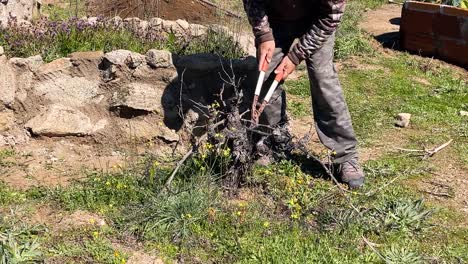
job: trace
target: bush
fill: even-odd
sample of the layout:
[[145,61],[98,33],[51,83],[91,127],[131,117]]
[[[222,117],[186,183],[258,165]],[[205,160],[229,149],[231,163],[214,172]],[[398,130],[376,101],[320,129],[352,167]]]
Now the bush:
[[83,19],[72,18],[67,20],[55,21],[44,19],[37,21],[30,27],[23,27],[14,21],[10,21],[7,29],[0,29],[0,45],[4,46],[6,54],[11,57],[27,57],[41,54],[44,60],[48,62],[58,58],[67,56],[71,53],[79,51],[96,51],[100,50],[107,52],[118,49],[125,49],[144,54],[148,49],[165,49],[179,55],[185,55],[197,53],[216,53],[228,58],[238,58],[244,55],[243,51],[232,38],[220,30],[208,30],[207,34],[201,37],[186,36],[177,38],[174,34],[165,34],[149,29],[145,34],[135,29],[126,28],[99,17],[95,24]]

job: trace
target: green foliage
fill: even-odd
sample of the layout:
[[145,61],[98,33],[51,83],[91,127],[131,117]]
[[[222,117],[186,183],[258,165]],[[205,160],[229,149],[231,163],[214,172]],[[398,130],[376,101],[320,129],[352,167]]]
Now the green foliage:
[[294,118],[298,118],[306,116],[310,116],[311,112],[311,105],[310,100],[309,100],[305,102],[297,100],[293,101],[289,101],[288,104],[288,111]]
[[245,55],[242,51],[242,49],[237,42],[233,41],[233,38],[221,30],[217,30],[209,29],[206,36],[201,38],[196,38],[192,40],[185,42],[184,46],[179,53],[182,54],[210,53],[219,55],[225,58],[237,58],[241,57]]
[[29,226],[10,218],[4,215],[0,220],[0,264],[12,264],[35,263],[42,260],[43,254],[41,247],[37,240],[37,235],[44,231],[40,226]]
[[53,260],[62,263],[80,263],[84,262],[97,263],[122,264],[127,262],[128,256],[120,249],[114,249],[112,242],[108,237],[110,235],[109,230],[90,228],[87,227],[80,230],[71,229],[60,235],[54,234],[54,242],[51,246],[50,254]]
[[385,255],[386,263],[391,264],[419,264],[423,263],[423,260],[420,255],[411,251],[406,248],[402,247],[404,248],[396,247],[393,246],[385,252]]
[[104,213],[112,212],[119,209],[123,206],[129,203],[138,203],[144,201],[152,192],[143,186],[135,175],[122,172],[124,173],[106,175],[108,174],[92,173],[85,182],[77,183],[66,189],[59,189],[55,191],[53,196],[65,209],[69,210],[84,209]]
[[233,38],[221,30],[210,29],[206,34],[200,37],[182,36],[177,37],[173,34],[152,33],[144,34],[135,30],[115,25],[104,20],[98,20],[95,24],[91,24],[84,20],[73,18],[68,20],[58,21],[39,21],[29,29],[25,29],[13,24],[4,29],[0,29],[0,45],[4,46],[6,54],[11,57],[27,57],[39,54],[48,62],[61,57],[65,57],[74,52],[83,51],[102,51],[107,52],[119,49],[124,49],[145,54],[149,49],[165,49],[179,55],[186,55],[198,53],[214,53],[229,58],[239,58],[245,54]]
[[15,203],[17,204],[25,202],[27,199],[27,195],[23,192],[13,190],[1,181],[0,182],[0,205],[6,205],[11,203]]
[[40,245],[35,241],[30,242],[26,242],[19,244],[12,233],[0,233],[0,263],[2,264],[33,263],[42,257],[42,253],[39,249]]
[[407,230],[418,230],[422,228],[426,219],[432,214],[431,210],[426,210],[423,204],[423,200],[412,201],[404,200],[397,200],[384,205],[384,206],[378,210],[383,213],[383,222],[386,227],[390,229]]
[[373,52],[373,49],[368,38],[357,25],[362,18],[362,14],[366,8],[373,8],[383,3],[385,1],[375,0],[369,0],[365,1],[349,1],[344,17],[336,34],[335,53],[335,59],[344,59],[350,56],[364,54],[369,54]]

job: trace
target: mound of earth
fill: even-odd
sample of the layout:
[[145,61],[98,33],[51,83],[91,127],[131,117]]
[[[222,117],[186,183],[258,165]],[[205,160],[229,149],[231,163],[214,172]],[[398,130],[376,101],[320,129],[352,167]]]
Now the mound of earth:
[[[153,17],[157,17],[169,20],[183,19],[192,23],[205,24],[212,24],[220,21],[219,12],[220,11],[216,6],[205,1],[193,0],[162,0],[106,0],[102,1],[94,0],[88,0],[87,4],[88,10],[93,15],[115,16],[117,15],[123,18],[134,17],[138,17],[143,19]],[[223,12],[230,16],[235,16],[227,12]]]

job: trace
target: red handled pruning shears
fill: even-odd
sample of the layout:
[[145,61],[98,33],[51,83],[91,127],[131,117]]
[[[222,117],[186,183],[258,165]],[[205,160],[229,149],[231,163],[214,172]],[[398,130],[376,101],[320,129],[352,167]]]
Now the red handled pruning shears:
[[283,78],[285,72],[282,72],[276,75],[275,79],[269,89],[260,107],[257,110],[257,105],[261,91],[268,68],[268,63],[266,59],[260,69],[259,78],[257,84],[254,96],[251,113],[252,121],[254,124],[258,125],[260,117],[264,110],[266,106],[270,101],[276,89],[279,85]]

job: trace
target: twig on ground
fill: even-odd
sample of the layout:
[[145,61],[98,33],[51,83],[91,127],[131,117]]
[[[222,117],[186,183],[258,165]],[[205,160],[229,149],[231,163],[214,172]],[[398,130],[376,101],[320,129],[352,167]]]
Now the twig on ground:
[[372,251],[378,255],[385,263],[388,263],[388,260],[374,247],[378,245],[367,240],[363,235],[362,238],[366,245],[370,247]]
[[421,154],[417,156],[423,156],[423,159],[428,159],[426,158],[432,157],[439,152],[450,145],[453,141],[453,139],[452,139],[447,142],[431,150],[424,149],[422,150],[415,149],[397,148],[397,147],[394,149],[404,152],[412,152],[421,153]]
[[427,154],[428,157],[432,157],[433,156],[448,146],[453,142],[453,139],[450,139],[449,141],[436,148],[431,151],[428,151]]
[[441,197],[453,198],[453,195],[452,195],[448,193],[437,192],[433,192],[425,190],[424,192],[431,195]]
[[364,194],[366,196],[370,196],[374,195],[379,192],[386,188],[404,175],[405,174],[401,174],[397,176],[389,182],[383,186],[379,188],[376,190],[370,191]]
[[181,167],[190,156],[194,153],[192,148],[191,150],[187,152],[184,156],[177,164],[170,176],[167,180],[164,186],[168,189],[177,173]]

